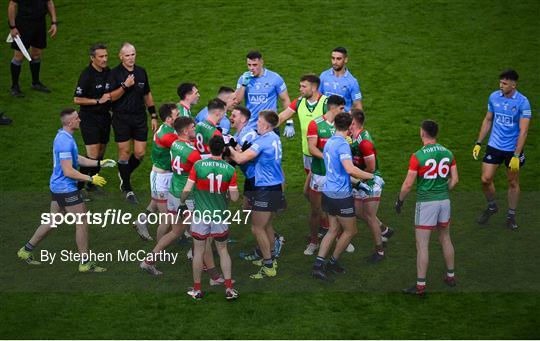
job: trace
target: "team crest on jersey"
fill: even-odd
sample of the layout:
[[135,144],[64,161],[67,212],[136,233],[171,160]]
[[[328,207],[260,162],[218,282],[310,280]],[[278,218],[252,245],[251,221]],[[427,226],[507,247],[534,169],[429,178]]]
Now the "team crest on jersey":
[[95,88],[97,89],[101,89],[103,86],[101,84],[97,84]]
[[270,88],[271,86],[268,82],[264,84],[264,88]]
[[78,95],[82,95],[83,91],[81,87],[77,87],[76,90],[76,94]]
[[145,83],[144,82],[138,82],[138,87],[142,89],[143,87],[144,89]]

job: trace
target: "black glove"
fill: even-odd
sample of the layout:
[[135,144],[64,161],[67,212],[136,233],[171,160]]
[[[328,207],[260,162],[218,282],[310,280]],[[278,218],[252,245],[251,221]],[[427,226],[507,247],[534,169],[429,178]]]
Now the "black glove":
[[232,137],[231,137],[227,145],[233,148],[235,148],[237,145],[238,144],[236,140]]
[[242,151],[242,152],[248,149],[252,146],[252,143],[246,141],[246,143],[245,141],[241,149]]
[[403,201],[399,199],[399,194],[395,202],[395,209],[398,214],[402,213],[401,212],[402,208],[404,202]]
[[178,208],[177,213],[178,211],[178,215],[182,215],[184,213],[182,212],[188,211],[188,208],[186,203],[184,203],[180,202]]

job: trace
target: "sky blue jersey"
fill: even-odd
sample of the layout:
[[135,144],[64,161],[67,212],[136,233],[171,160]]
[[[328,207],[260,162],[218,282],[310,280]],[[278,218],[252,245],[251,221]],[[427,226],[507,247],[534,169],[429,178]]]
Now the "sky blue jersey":
[[352,191],[350,177],[346,171],[342,164],[343,160],[352,160],[351,148],[343,136],[334,135],[326,143],[323,150],[324,163],[326,168],[326,181],[322,190],[327,197],[334,198],[346,198],[352,196]]
[[[258,136],[257,132],[253,129],[247,126],[238,131],[234,134],[234,138],[239,145],[243,146],[245,142],[252,143]],[[255,169],[254,162],[250,161],[239,166],[242,172],[244,173],[245,177],[249,179],[255,177]]]
[[[251,117],[247,125],[256,130],[256,126],[259,112],[263,110],[272,110],[277,111],[277,100],[280,94],[288,90],[282,77],[278,74],[267,69],[263,69],[262,75],[251,79],[246,88],[244,97],[246,106],[251,112]],[[237,83],[237,88],[241,88],[243,78],[241,75]]]
[[282,146],[278,135],[271,131],[260,136],[254,140],[253,145],[248,149],[255,152],[258,156],[254,159],[255,169],[255,186],[271,186],[283,183],[284,179],[281,167],[282,153]]
[[333,68],[323,71],[320,76],[321,83],[318,91],[327,96],[338,95],[345,99],[345,111],[349,112],[352,106],[352,101],[362,100],[362,95],[359,84],[356,78],[346,69],[345,73],[342,77],[337,77],[334,72]]
[[511,98],[506,98],[499,89],[489,96],[488,105],[488,112],[493,112],[493,121],[488,145],[494,148],[504,151],[514,151],[516,147],[520,131],[519,122],[521,118],[525,118],[529,119],[532,117],[530,104],[527,98],[516,90]]
[[77,180],[66,177],[63,173],[60,161],[63,160],[71,160],[73,169],[78,169],[78,150],[77,145],[72,135],[68,132],[62,129],[59,129],[53,143],[53,172],[50,179],[50,190],[54,193],[66,193],[78,190],[77,189]]

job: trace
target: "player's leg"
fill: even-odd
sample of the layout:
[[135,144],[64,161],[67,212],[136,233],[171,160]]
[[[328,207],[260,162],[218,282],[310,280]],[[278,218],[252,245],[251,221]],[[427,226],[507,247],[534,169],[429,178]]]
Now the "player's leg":
[[268,238],[268,232],[266,228],[270,220],[272,213],[265,211],[256,211],[252,213],[252,232],[256,239],[264,260],[271,260],[271,251],[270,242]]
[[11,90],[11,95],[15,97],[25,97],[24,93],[20,90],[19,79],[22,67],[24,56],[22,52],[18,50],[18,46],[14,51],[13,57],[10,64],[11,77],[12,81]]
[[[35,265],[39,265],[41,263],[33,259],[32,253],[34,249],[54,228],[50,224],[43,224],[38,227],[31,238],[18,252],[18,257],[25,261],[29,264]],[[50,213],[52,214],[65,213],[64,209],[60,206],[57,201],[53,200],[50,206]]]
[[224,284],[224,279],[218,268],[216,266],[214,259],[213,250],[212,246],[213,238],[207,238],[206,242],[206,246],[203,258],[204,266],[206,269],[206,271],[210,278],[209,282],[211,286]]
[[364,200],[362,204],[365,220],[369,228],[372,235],[373,240],[375,247],[374,253],[367,258],[368,262],[375,263],[380,261],[384,259],[385,255],[382,238],[381,229],[381,223],[377,216],[378,209],[380,203],[379,198],[369,198],[368,200]]
[[321,193],[313,190],[309,188],[310,212],[309,224],[310,226],[310,238],[309,243],[306,248],[304,252],[305,255],[313,255],[318,247],[318,236],[320,224],[322,218],[321,199]]
[[336,245],[332,256],[336,261],[343,252],[347,247],[352,240],[354,236],[359,232],[356,225],[356,219],[353,211],[353,216],[337,216],[338,222],[342,228],[342,232],[340,238],[336,241]]
[[43,53],[43,49],[32,46],[30,50],[30,54],[32,59],[29,63],[30,68],[32,77],[32,89],[42,92],[47,93],[51,92],[46,86],[42,84],[40,80],[41,58]]
[[201,299],[202,295],[201,280],[203,268],[205,250],[207,243],[206,238],[201,236],[195,235],[193,237],[193,260],[192,262],[194,287],[186,293],[195,299]]
[[444,280],[448,285],[452,287],[456,285],[455,279],[454,266],[454,247],[450,235],[450,224],[447,224],[446,227],[439,227],[439,241],[441,245],[446,266],[447,272]]
[[425,290],[426,284],[426,277],[429,261],[429,242],[431,233],[431,229],[415,228],[415,234],[417,253],[417,259],[416,263],[417,271],[417,279],[416,288],[419,292]]
[[227,247],[228,230],[228,226],[224,224],[212,224],[212,231],[215,241],[216,248],[220,258],[220,265],[223,272],[224,281],[225,287],[225,297],[229,300],[236,299],[238,296],[238,292],[233,288],[232,271],[232,263]]
[[117,142],[118,152],[118,168],[120,180],[120,187],[121,191],[126,192],[131,191],[132,187],[131,187],[129,167],[128,163],[131,151],[131,139],[124,140],[126,141]]
[[497,169],[501,163],[498,156],[497,152],[488,146],[488,150],[486,150],[486,155],[482,164],[482,172],[481,176],[482,188],[483,192],[489,206],[484,210],[482,214],[478,219],[478,224],[486,224],[488,221],[491,215],[495,214],[498,210],[495,198],[495,194],[494,177]]
[[507,227],[513,230],[518,230],[518,225],[515,219],[515,216],[520,194],[519,175],[519,171],[513,173],[508,167],[507,171],[508,187],[508,211],[506,219],[507,221]]

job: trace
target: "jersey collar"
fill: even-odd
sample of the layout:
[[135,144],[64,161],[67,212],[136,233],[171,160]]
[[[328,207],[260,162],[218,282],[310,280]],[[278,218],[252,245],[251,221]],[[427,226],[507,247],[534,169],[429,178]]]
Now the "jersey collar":
[[[514,93],[511,97],[512,99],[516,99],[516,98],[518,94],[518,90],[516,88],[514,92]],[[500,97],[504,97],[504,93],[500,90],[499,91],[499,95]]]
[[348,68],[345,67],[345,73],[340,77],[336,76],[333,68],[330,68],[330,71],[331,75],[335,76],[337,78],[346,77],[349,75],[349,71]]

